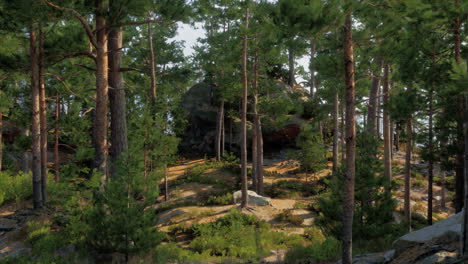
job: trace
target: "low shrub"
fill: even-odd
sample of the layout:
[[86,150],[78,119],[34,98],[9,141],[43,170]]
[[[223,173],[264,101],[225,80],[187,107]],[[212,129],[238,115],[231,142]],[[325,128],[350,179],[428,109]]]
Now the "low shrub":
[[4,172],[0,172],[0,205],[6,202],[10,201],[14,201],[18,202],[27,198],[32,195],[32,177],[30,173],[27,174],[20,172],[14,174],[5,170]]
[[209,197],[208,198],[206,204],[209,205],[228,205],[233,204],[233,199],[234,201],[233,194],[230,192],[228,192],[224,194],[213,195]]
[[313,244],[318,244],[323,243],[326,239],[325,235],[323,234],[322,230],[317,227],[313,227],[309,228],[306,228],[304,231],[304,236]]
[[331,237],[320,243],[316,243],[306,246],[301,245],[294,247],[286,254],[285,259],[285,263],[298,264],[315,263],[312,261],[333,261],[338,259],[340,254],[341,248],[341,242],[335,238]]
[[243,261],[257,261],[259,257],[267,255],[271,249],[280,248],[298,244],[301,240],[300,236],[289,236],[283,233],[276,232],[271,232],[269,224],[251,215],[242,214],[236,210],[232,210],[229,214],[212,223],[202,224],[193,226],[193,233],[194,237],[189,247],[196,252],[203,255],[207,254],[211,256],[237,258]]
[[304,221],[305,220],[301,217],[297,215],[294,215],[293,210],[289,209],[284,209],[286,210],[282,210],[282,212],[277,217],[279,221],[286,222],[290,223],[297,226],[302,225],[302,224]]

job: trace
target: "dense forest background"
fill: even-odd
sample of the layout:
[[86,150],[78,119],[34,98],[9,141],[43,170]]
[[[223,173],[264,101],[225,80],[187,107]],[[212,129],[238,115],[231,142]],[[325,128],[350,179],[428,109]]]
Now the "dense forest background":
[[[404,0],[238,0],[0,0],[0,263],[185,263],[196,261],[211,263],[321,263],[364,261],[359,263],[439,263],[444,249],[444,263],[463,263],[468,255],[468,210],[462,210],[468,202],[468,93],[468,1]],[[184,55],[184,42],[175,39],[181,25],[197,25],[204,30],[189,56]],[[423,228],[451,228],[455,218],[458,225],[456,236],[440,240],[435,229],[412,233]],[[408,240],[407,234],[434,234],[430,241]],[[308,68],[297,62],[306,56],[309,60]],[[435,256],[436,262],[418,262]],[[369,257],[363,253],[385,252]]]

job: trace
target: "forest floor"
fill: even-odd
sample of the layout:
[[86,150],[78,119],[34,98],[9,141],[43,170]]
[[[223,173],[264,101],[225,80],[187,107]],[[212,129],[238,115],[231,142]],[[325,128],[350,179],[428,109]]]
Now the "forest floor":
[[[231,210],[239,207],[230,201],[226,201],[225,205],[217,205],[207,206],[206,201],[211,197],[215,197],[227,189],[232,190],[239,186],[237,173],[222,167],[208,167],[202,171],[200,175],[191,179],[186,179],[195,168],[202,166],[208,162],[202,159],[184,161],[175,166],[168,167],[169,193],[169,201],[164,201],[163,191],[161,192],[160,203],[154,206],[159,210],[157,226],[161,231],[169,233],[176,228],[189,228],[195,224],[212,222],[225,215]],[[307,177],[302,173],[298,173],[298,163],[292,160],[267,159],[264,166],[265,174],[266,196],[272,194],[270,186],[285,186],[292,189],[283,193],[274,193],[278,197],[271,198],[271,206],[256,206],[250,205],[244,212],[255,216],[270,223],[274,232],[284,232],[290,234],[304,234],[305,229],[313,226],[316,213],[313,209],[313,205],[316,201],[317,195],[303,195],[303,191],[294,190],[302,186],[313,188],[319,183],[321,178],[331,173],[331,163],[327,168],[316,175]],[[0,207],[0,257],[21,255],[31,250],[26,241],[26,222],[33,220],[42,220],[51,218],[53,214],[48,208],[37,212],[31,210],[31,201],[23,201],[18,203],[8,203]],[[413,169],[424,179],[415,179],[411,193],[412,211],[426,217],[427,209],[427,187],[426,166],[416,156],[413,162]],[[450,192],[446,189],[447,199],[447,209],[442,209],[440,205],[441,187],[434,183],[434,221],[444,219],[454,214],[450,198]],[[404,152],[400,151],[395,154],[393,163],[394,171],[393,178],[403,180]],[[396,221],[400,221],[402,217],[403,196],[404,186],[400,186],[394,193],[399,205],[395,214]],[[293,224],[289,222],[280,221],[279,217],[286,209],[303,219],[302,224]],[[284,249],[272,252],[270,257],[263,259],[267,263],[281,260],[285,253]],[[180,247],[186,247],[190,244],[191,238],[182,233],[174,239]],[[290,186],[284,183],[295,183]]]

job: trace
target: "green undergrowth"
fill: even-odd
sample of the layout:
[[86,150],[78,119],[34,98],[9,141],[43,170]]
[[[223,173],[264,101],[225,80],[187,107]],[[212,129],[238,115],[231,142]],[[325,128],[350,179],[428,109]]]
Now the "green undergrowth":
[[212,259],[224,260],[229,259],[235,261],[244,263],[249,261],[256,262],[261,258],[269,255],[270,250],[290,247],[304,243],[304,238],[298,235],[290,235],[280,232],[273,232],[272,228],[270,224],[251,215],[246,215],[234,209],[225,216],[220,218],[213,223],[199,224],[195,225],[190,228],[185,227],[179,230],[171,230],[175,233],[185,232],[193,238],[187,250],[178,248],[172,243],[159,246],[155,256],[156,263],[168,263],[172,261],[192,261]]

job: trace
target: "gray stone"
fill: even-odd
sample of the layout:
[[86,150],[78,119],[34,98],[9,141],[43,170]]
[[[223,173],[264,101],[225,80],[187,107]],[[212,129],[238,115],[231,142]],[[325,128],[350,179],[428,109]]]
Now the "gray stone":
[[397,255],[405,250],[406,248],[425,244],[447,244],[458,240],[460,236],[461,232],[461,228],[463,220],[462,212],[459,213],[443,221],[440,221],[431,226],[409,233],[403,236],[396,240],[393,244],[394,248],[396,251]]
[[[355,264],[382,264],[386,263],[386,260],[384,256],[384,253],[375,253],[371,254],[367,254],[355,256],[354,255],[352,263]],[[337,264],[342,264],[342,260],[341,260],[336,263]]]
[[392,250],[389,250],[384,253],[384,256],[385,262],[389,262],[390,261],[394,258],[396,252],[393,248]]
[[2,225],[0,225],[0,232],[6,232],[11,231],[17,228],[15,227],[17,226]]
[[[248,190],[248,204],[252,205],[265,206],[271,205],[271,198],[258,195],[256,192]],[[240,203],[242,198],[242,191],[237,191],[233,193],[234,201],[235,204]]]
[[76,252],[76,247],[73,245],[71,244],[63,248],[58,249],[55,253],[56,255],[61,257],[65,257],[75,252]]
[[456,259],[456,253],[452,252],[444,251],[440,251],[435,254],[428,257],[427,257],[420,262],[420,264],[446,264],[454,262]]

